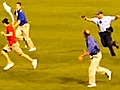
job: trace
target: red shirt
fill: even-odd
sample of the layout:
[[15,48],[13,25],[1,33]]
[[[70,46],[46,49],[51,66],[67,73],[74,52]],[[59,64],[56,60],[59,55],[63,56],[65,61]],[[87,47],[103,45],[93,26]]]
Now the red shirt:
[[15,34],[15,31],[12,25],[11,23],[8,27],[7,25],[7,32],[5,33],[9,34],[11,32],[14,34],[11,36],[7,36],[8,41],[9,45],[11,45],[17,42]]

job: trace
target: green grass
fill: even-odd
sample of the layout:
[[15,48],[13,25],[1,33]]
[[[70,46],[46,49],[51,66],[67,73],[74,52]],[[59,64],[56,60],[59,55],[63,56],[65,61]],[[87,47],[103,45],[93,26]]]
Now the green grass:
[[[100,9],[107,15],[114,15],[119,14],[120,1],[118,0],[115,1],[111,0],[18,0],[22,2],[23,11],[24,10],[31,25],[30,35],[34,43],[38,50],[34,52],[28,52],[28,50],[24,48],[24,42],[19,42],[21,43],[21,47],[25,53],[29,55],[33,58],[38,58],[38,67],[36,70],[32,70],[31,64],[25,59],[19,56],[12,52],[9,54],[11,59],[15,64],[13,68],[8,71],[3,71],[3,67],[7,64],[4,58],[1,54],[0,57],[0,90],[119,90],[120,86],[119,87],[120,81],[119,82],[120,76],[120,66],[119,68],[120,62],[120,55],[119,57],[120,50],[115,49],[117,56],[115,57],[111,57],[108,48],[104,48],[101,44],[100,39],[98,35],[98,30],[97,26],[92,23],[86,22],[80,18],[81,15],[85,15],[89,17],[93,17]],[[107,77],[104,75],[97,74],[97,87],[89,89],[85,86],[88,84],[88,69],[90,62],[89,56],[87,57],[81,62],[78,61],[77,58],[86,49],[84,36],[83,35],[83,30],[87,28],[90,29],[92,34],[99,43],[101,47],[101,50],[103,54],[103,58],[101,62],[101,65],[108,68],[113,71],[113,77],[111,82],[109,82]],[[119,32],[120,24],[119,25],[120,20],[117,20],[112,24],[114,28],[113,38],[117,41],[120,46]],[[3,8],[2,4],[4,0],[0,0],[0,20],[6,17],[10,18]],[[0,35],[0,49],[2,50],[3,47],[7,42],[6,38]],[[16,10],[15,9],[15,3],[18,1],[12,0],[5,0],[11,6],[12,6],[12,11]],[[0,21],[0,31],[6,30]]]

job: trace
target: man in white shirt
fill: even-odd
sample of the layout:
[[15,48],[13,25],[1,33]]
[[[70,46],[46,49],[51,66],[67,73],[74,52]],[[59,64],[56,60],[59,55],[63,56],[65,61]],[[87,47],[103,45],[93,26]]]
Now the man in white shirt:
[[85,19],[84,20],[88,21],[93,22],[98,26],[99,30],[99,34],[101,38],[102,45],[105,47],[108,47],[110,51],[112,56],[116,56],[116,55],[112,46],[115,46],[118,50],[119,47],[116,43],[116,42],[112,40],[111,32],[112,33],[113,32],[113,28],[111,26],[111,22],[117,20],[119,17],[120,19],[120,16],[119,15],[113,16],[104,16],[102,11],[100,11],[97,13],[97,17],[93,18],[89,18],[85,16],[83,16],[81,17]]

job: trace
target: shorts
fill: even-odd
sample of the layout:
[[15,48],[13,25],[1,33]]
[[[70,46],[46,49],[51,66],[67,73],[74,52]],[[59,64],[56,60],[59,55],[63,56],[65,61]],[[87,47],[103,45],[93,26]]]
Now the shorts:
[[21,48],[20,47],[19,43],[17,42],[11,45],[8,44],[2,49],[8,52],[13,51],[19,54],[20,55],[22,55],[23,52]]

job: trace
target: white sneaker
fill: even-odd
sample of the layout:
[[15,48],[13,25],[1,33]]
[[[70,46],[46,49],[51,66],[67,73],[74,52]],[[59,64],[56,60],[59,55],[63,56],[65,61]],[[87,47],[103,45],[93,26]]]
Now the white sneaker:
[[34,61],[32,63],[34,69],[36,69],[37,65],[37,59],[34,59]]
[[7,70],[14,66],[14,63],[10,63],[12,64],[8,64],[3,70]]
[[110,70],[107,74],[107,76],[109,79],[110,82],[112,76],[112,72]]
[[89,85],[86,87],[93,88],[91,87],[96,87],[96,83],[94,83]]
[[30,48],[29,51],[35,51],[37,49],[35,48]]

